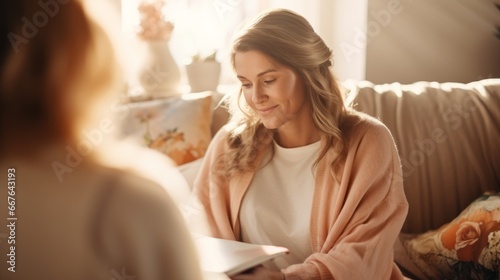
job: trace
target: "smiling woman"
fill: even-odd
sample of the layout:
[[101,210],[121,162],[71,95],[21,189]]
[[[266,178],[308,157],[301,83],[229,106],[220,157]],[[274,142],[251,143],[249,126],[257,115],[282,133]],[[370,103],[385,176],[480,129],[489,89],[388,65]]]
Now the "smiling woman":
[[242,84],[242,90],[246,102],[260,118],[265,127],[269,129],[277,129],[277,143],[284,147],[292,147],[303,146],[320,140],[319,132],[312,120],[309,102],[305,95],[305,90],[302,78],[293,70],[289,67],[276,63],[272,59],[261,52],[257,51],[248,51],[246,52],[238,52],[235,56],[235,68],[238,77]]
[[265,12],[238,33],[233,45],[231,56],[232,65],[241,84],[240,92],[231,96],[231,120],[212,140],[194,186],[194,191],[204,208],[212,234],[216,237],[260,244],[276,245],[289,248],[291,253],[244,274],[237,275],[232,279],[371,279],[375,274],[378,279],[403,279],[402,274],[394,263],[392,247],[404,222],[409,207],[403,189],[400,161],[394,142],[388,129],[376,119],[354,111],[345,105],[343,96],[331,71],[332,53],[322,39],[302,16],[288,10],[279,9]]

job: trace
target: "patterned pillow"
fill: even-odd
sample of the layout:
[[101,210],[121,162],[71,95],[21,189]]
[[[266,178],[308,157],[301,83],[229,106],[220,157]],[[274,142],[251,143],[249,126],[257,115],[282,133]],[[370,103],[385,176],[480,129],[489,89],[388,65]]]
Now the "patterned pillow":
[[120,112],[122,123],[120,138],[125,138],[139,144],[156,150],[168,156],[179,165],[193,161],[204,156],[212,135],[210,129],[212,114],[212,98],[209,92],[202,93],[194,93],[172,98],[137,102],[124,104]]
[[486,193],[470,204],[459,216],[449,223],[436,230],[430,231],[407,240],[403,242],[412,261],[428,279],[498,279],[500,262],[500,193]]

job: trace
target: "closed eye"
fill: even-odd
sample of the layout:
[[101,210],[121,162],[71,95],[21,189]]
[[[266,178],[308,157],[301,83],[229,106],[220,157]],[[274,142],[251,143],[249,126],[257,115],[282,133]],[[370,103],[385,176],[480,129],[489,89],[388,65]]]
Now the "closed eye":
[[251,86],[251,84],[247,83],[243,83],[242,86],[244,88],[250,88]]
[[265,79],[264,84],[269,85],[275,82],[276,80],[277,79],[274,79],[270,80],[266,80]]

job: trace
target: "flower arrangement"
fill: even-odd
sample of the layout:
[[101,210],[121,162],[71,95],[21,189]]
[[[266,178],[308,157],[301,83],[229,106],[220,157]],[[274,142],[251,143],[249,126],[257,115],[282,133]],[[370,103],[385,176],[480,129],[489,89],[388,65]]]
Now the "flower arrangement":
[[155,0],[151,1],[143,1],[139,4],[138,9],[140,17],[140,23],[139,28],[137,32],[138,37],[143,40],[148,41],[167,41],[169,40],[174,27],[174,25],[169,21],[165,20],[162,9],[165,4],[165,0]]

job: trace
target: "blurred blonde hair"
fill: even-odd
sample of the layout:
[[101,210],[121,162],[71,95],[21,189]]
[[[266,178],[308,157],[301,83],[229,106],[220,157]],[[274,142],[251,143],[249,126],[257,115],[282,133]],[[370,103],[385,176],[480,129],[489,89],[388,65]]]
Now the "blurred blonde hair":
[[[58,12],[53,16],[47,16],[46,24],[39,26],[33,36],[24,37],[25,43],[15,45],[8,41],[2,45],[0,79],[0,105],[2,113],[0,121],[2,132],[2,152],[36,151],[51,143],[75,144],[78,140],[80,131],[92,114],[94,106],[109,93],[118,80],[117,62],[110,39],[101,27],[90,15],[84,0],[71,0],[58,5]],[[32,22],[36,13],[43,11],[38,1],[15,1],[13,9],[2,13],[4,27],[10,35],[24,36],[23,23],[20,19],[24,17]],[[58,0],[52,2],[58,4]]]
[[[254,50],[262,52],[276,62],[290,68],[304,80],[306,98],[308,98],[314,123],[326,139],[327,144],[321,152],[316,162],[317,163],[332,146],[341,154],[345,145],[342,135],[342,124],[348,112],[344,102],[344,98],[331,71],[332,61],[332,52],[308,22],[305,18],[289,10],[277,9],[262,14],[249,25],[241,30],[234,41],[231,56],[231,61],[234,69],[236,53]],[[258,117],[247,104],[240,89],[239,93],[231,96],[229,107],[231,114],[230,124],[229,128],[231,133],[228,140],[229,150],[224,159],[228,175],[237,172],[255,170],[253,163],[259,150],[269,147],[273,137],[274,132],[265,128]]]

